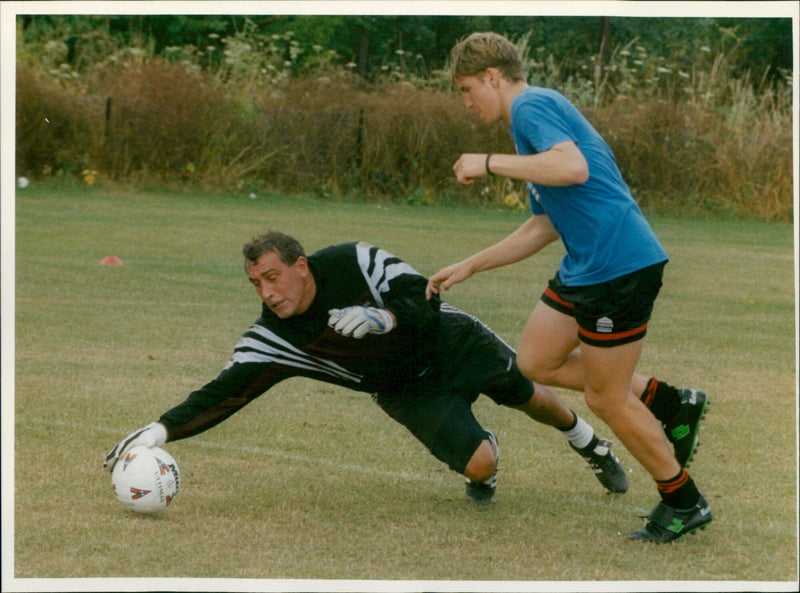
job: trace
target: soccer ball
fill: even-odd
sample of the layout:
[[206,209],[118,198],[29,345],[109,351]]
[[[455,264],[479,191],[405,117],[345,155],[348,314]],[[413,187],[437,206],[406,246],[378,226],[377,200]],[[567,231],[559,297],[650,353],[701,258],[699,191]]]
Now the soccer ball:
[[180,475],[178,466],[173,457],[163,449],[156,447],[137,446],[130,449],[125,456],[117,461],[112,472],[112,488],[118,500],[127,508],[138,513],[148,514],[163,511],[172,501],[180,488]]

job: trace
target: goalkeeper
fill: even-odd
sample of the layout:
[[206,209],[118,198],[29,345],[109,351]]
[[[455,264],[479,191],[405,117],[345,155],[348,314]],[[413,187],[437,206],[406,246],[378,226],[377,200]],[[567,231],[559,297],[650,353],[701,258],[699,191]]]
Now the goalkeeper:
[[102,467],[108,471],[134,445],[158,446],[199,434],[221,422],[285,378],[303,376],[373,394],[373,400],[453,470],[466,476],[466,497],[477,502],[488,502],[495,492],[499,449],[496,434],[482,428],[470,408],[481,392],[499,404],[520,410],[535,420],[558,429],[573,448],[584,457],[605,489],[617,494],[628,490],[626,473],[610,449],[612,443],[596,436],[592,427],[568,408],[552,391],[523,377],[517,368],[513,349],[475,318],[434,298],[426,300],[427,280],[407,264],[382,249],[363,243],[347,243],[326,248],[307,257],[298,240],[273,230],[244,245],[245,272],[263,303],[261,315],[239,340],[231,358],[218,377],[197,390],[154,422],[128,436],[110,451]]

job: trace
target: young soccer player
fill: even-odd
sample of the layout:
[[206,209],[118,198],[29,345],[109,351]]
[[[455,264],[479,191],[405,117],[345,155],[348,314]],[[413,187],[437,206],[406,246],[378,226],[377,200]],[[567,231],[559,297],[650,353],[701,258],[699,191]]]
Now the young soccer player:
[[[486,175],[502,175],[527,182],[532,217],[502,241],[434,274],[428,282],[427,296],[440,293],[474,274],[523,260],[560,237],[567,251],[560,267],[527,321],[516,361],[522,373],[536,382],[584,391],[588,407],[603,420],[654,479],[662,501],[654,508],[645,527],[628,536],[633,539],[667,543],[710,523],[711,510],[686,470],[696,446],[699,423],[708,400],[704,392],[676,388],[635,373],[647,327],[668,258],[625,184],[608,145],[575,107],[557,91],[527,85],[518,49],[507,39],[495,33],[474,33],[453,47],[450,58],[451,79],[461,92],[466,106],[488,123],[504,121],[510,125],[518,154],[463,154],[452,167],[459,182],[467,185]],[[674,454],[664,438],[664,430],[674,447]]]

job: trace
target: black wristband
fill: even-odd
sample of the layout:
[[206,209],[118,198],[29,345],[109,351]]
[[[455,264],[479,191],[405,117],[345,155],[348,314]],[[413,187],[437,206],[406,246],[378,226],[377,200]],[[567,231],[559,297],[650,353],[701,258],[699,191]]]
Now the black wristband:
[[485,166],[486,172],[489,175],[493,175],[493,173],[490,169],[489,164],[489,160],[493,153],[488,153],[486,156],[485,162]]

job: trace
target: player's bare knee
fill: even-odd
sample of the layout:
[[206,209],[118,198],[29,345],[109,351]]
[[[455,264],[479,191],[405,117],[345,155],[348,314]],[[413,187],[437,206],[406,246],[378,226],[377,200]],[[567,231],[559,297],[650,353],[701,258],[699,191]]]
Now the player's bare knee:
[[548,383],[548,379],[551,375],[551,373],[545,365],[535,359],[518,355],[516,360],[517,366],[522,375],[530,380],[541,383]]
[[464,471],[464,476],[475,482],[480,482],[490,479],[496,468],[497,460],[495,451],[493,446],[488,440],[484,440],[470,459]]
[[595,398],[591,398],[587,395],[585,399],[587,406],[593,414],[602,420],[606,417],[607,413],[607,407],[603,405],[601,401]]
[[607,421],[608,418],[612,418],[617,415],[619,407],[619,403],[617,399],[602,393],[587,389],[585,393],[585,402],[592,413],[602,420]]

